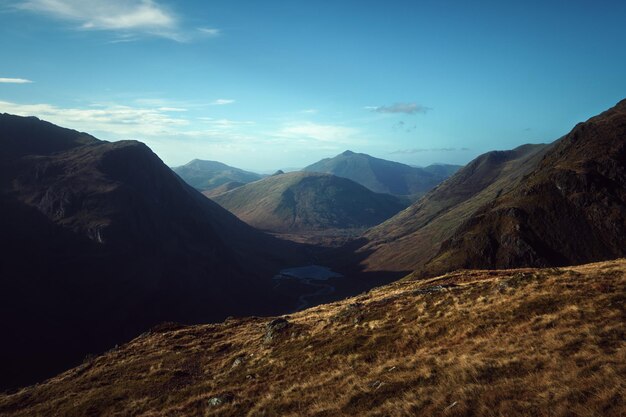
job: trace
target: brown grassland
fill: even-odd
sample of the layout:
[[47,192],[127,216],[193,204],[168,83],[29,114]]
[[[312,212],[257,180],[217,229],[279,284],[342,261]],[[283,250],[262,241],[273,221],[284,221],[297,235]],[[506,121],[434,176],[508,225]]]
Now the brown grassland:
[[258,317],[229,319],[220,324],[193,326],[164,325],[43,383],[9,394],[0,395],[0,415],[15,416],[267,416],[435,416],[626,416],[625,392],[626,388],[626,259],[573,267],[484,271],[460,271],[424,281],[404,280],[343,301],[323,305],[287,316],[288,324]]

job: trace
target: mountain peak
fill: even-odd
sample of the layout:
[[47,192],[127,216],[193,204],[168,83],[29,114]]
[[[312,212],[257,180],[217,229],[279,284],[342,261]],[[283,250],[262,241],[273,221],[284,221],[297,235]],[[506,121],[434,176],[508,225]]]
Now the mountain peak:
[[344,151],[341,155],[346,156],[350,156],[356,154],[353,151],[348,150]]

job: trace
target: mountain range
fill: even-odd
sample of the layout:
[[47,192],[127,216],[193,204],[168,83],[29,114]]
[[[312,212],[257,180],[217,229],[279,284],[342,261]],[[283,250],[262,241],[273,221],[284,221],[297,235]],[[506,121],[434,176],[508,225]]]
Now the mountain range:
[[[0,314],[4,337],[0,345],[1,389],[20,387],[73,368],[40,384],[0,395],[0,415],[307,415],[552,415],[623,416],[624,302],[626,271],[626,225],[626,99],[550,144],[532,144],[483,154],[432,188],[408,207],[339,248],[322,248],[278,239],[247,224],[185,182],[144,145],[130,140],[112,143],[35,119],[0,114]],[[380,170],[364,165],[362,177],[387,186],[387,194],[379,194],[335,173],[281,173],[237,187],[221,184],[225,191],[211,197],[246,221],[266,230],[305,232],[378,223],[389,216],[400,195],[410,195],[403,167],[395,181],[385,182]],[[400,280],[337,302],[364,289],[356,283],[368,273],[381,277],[405,276]],[[349,171],[373,157],[347,152],[323,163]],[[303,265],[318,272],[312,261],[337,269],[341,274],[297,276],[293,267]],[[293,313],[296,305],[309,306],[314,297],[334,302]]]
[[400,163],[377,158],[361,153],[356,153],[348,150],[332,158],[327,158],[304,168],[303,171],[312,172],[326,173],[349,179],[358,183],[375,192],[399,195],[408,195],[419,196],[430,190],[457,170],[460,166],[438,164],[423,168],[414,167]]

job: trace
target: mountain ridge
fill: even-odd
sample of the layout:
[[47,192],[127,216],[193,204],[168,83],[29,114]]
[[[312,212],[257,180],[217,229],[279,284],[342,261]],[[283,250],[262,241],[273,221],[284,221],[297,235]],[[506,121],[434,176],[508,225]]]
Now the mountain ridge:
[[326,173],[350,179],[375,192],[399,195],[417,195],[422,194],[434,187],[446,177],[448,171],[419,168],[395,162],[373,157],[363,153],[356,153],[348,150],[332,158],[326,158],[304,168],[302,171]]

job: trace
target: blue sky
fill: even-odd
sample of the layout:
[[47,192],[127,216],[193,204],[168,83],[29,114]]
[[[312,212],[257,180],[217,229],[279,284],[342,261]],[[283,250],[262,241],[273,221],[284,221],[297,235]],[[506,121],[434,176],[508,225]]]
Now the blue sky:
[[553,141],[577,124],[626,98],[626,1],[476,1],[300,1],[34,0],[22,1],[0,0],[0,112],[32,115],[109,140],[136,139],[145,142],[169,165],[180,165],[194,158],[217,160],[243,168],[262,171],[303,166],[348,149],[419,166],[439,162],[464,164],[481,153],[495,149],[509,149],[524,143]]

